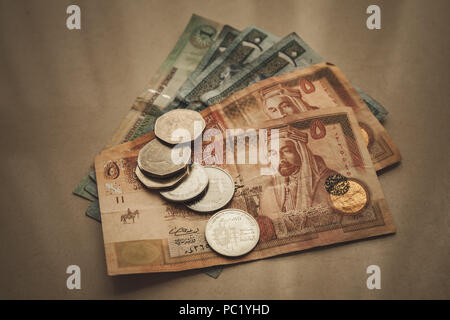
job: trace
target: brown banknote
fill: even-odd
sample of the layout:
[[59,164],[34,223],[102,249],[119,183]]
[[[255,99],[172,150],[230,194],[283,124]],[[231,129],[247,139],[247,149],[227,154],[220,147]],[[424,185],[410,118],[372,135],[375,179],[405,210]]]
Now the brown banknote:
[[[176,271],[255,260],[295,251],[381,235],[395,232],[395,228],[385,200],[357,118],[350,107],[331,107],[307,111],[272,120],[260,119],[259,123],[251,122],[258,135],[258,146],[267,145],[272,155],[277,151],[279,167],[271,166],[271,162],[219,163],[218,166],[228,171],[235,179],[237,189],[232,200],[226,207],[241,209],[251,214],[257,220],[260,230],[260,240],[255,249],[247,255],[236,258],[227,258],[219,255],[210,249],[204,237],[205,226],[211,214],[198,214],[180,204],[169,203],[158,194],[143,187],[135,176],[138,151],[149,141],[155,138],[152,133],[105,151],[96,157],[95,164],[108,274],[113,275],[137,273]],[[234,148],[225,148],[226,143],[216,135],[214,139],[202,139],[202,161],[211,164],[215,158],[228,159],[228,152]],[[226,133],[224,125],[232,120],[215,121],[217,113],[208,113],[209,127]],[[242,107],[257,103],[250,93],[246,100],[239,100]],[[237,160],[242,152],[248,154],[251,149],[241,149],[232,156]],[[272,132],[278,132],[278,148],[271,147],[276,135]],[[264,168],[278,168],[270,174],[261,174]],[[269,133],[264,140],[258,134],[265,128]],[[224,237],[233,243],[235,235],[230,234]],[[224,149],[227,156],[218,156]],[[247,124],[245,133],[250,132]]]
[[401,157],[399,150],[385,129],[375,117],[339,68],[329,63],[320,63],[310,67],[267,79],[254,84],[234,94],[221,102],[206,109],[202,113],[207,121],[218,125],[218,129],[227,128],[233,128],[252,127],[264,121],[272,119],[281,119],[289,115],[311,110],[337,106],[347,106],[354,110],[363,137],[370,154],[376,171],[383,169],[400,161]]

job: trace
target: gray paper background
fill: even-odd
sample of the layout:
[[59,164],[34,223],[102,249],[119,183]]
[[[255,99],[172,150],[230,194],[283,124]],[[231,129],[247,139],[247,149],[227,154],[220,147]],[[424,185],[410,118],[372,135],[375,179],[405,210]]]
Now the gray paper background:
[[[450,298],[449,137],[449,40],[449,1],[300,1],[185,1],[75,1],[82,9],[82,30],[70,32],[66,27],[66,8],[72,1],[40,1],[0,1],[0,94],[1,98],[0,137],[1,152],[0,227],[0,298],[59,298],[220,299],[373,299]],[[199,270],[175,273],[134,275],[115,277],[107,277],[101,225],[84,215],[89,202],[70,194],[86,171],[89,164],[115,130],[133,102],[170,51],[193,13],[229,24],[240,30],[253,23],[281,38],[294,30],[323,57],[341,67],[350,80],[383,104],[390,112],[384,124],[401,151],[404,160],[396,167],[383,173],[380,180],[397,229],[396,235],[318,249],[227,267],[216,281]],[[382,30],[371,31],[366,28],[366,7],[371,4],[379,4],[382,11]],[[67,290],[65,269],[73,263],[81,267],[81,290]],[[373,263],[381,267],[381,290],[368,290],[366,268]]]

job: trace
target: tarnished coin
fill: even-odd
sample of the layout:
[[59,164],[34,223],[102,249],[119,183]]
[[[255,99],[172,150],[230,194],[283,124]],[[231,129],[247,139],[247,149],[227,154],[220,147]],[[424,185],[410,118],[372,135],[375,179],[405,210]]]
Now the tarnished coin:
[[163,191],[160,192],[162,196],[169,200],[177,202],[182,202],[194,199],[204,191],[208,184],[208,175],[204,168],[200,164],[194,163],[190,167],[190,171],[188,176],[179,184],[175,188]]
[[148,143],[140,150],[137,161],[139,168],[149,175],[153,177],[160,178],[164,178],[172,176],[179,172],[184,170],[188,164],[184,163],[176,164],[172,161],[172,148],[162,143],[155,138]]
[[175,186],[179,183],[188,175],[189,171],[189,166],[186,170],[179,173],[174,176],[167,178],[164,179],[152,178],[147,177],[140,169],[139,166],[136,166],[135,173],[140,182],[150,189],[160,189],[173,187]]
[[208,243],[211,248],[218,253],[227,256],[234,257],[243,255],[249,252],[255,247],[259,240],[260,234],[260,230],[257,221],[249,214],[244,211],[237,209],[225,209],[213,215],[207,222],[205,230],[205,236]]
[[204,167],[204,170],[208,173],[209,182],[208,186],[203,195],[191,202],[185,204],[186,206],[195,211],[202,212],[210,212],[218,210],[226,205],[233,197],[235,188],[233,179],[228,172],[217,167]]
[[[170,144],[176,144],[188,142],[195,140],[203,131],[206,125],[206,124],[201,114],[195,111],[186,109],[177,109],[166,113],[157,118],[154,129],[156,137]],[[172,134],[178,129],[184,129],[189,133],[189,137],[173,137]]]

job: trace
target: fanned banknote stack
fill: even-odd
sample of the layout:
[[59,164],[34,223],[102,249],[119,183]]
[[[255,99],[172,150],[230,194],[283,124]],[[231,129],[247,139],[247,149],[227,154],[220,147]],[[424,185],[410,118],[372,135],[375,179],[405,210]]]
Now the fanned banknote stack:
[[[319,56],[296,32],[280,38],[253,25],[241,30],[193,15],[174,48],[142,94],[135,101],[131,109],[103,150],[95,159],[95,165],[72,192],[92,202],[86,212],[87,216],[102,222],[108,274],[112,275],[138,273],[175,271],[212,267],[206,272],[216,278],[220,273],[220,266],[258,259],[320,246],[394,233],[395,227],[378,180],[376,172],[399,162],[401,157],[397,147],[380,122],[388,113],[384,107],[348,80],[341,69]],[[200,112],[209,133],[214,132],[225,138],[227,130],[256,133],[258,146],[271,144],[274,134],[261,143],[263,132],[277,132],[279,167],[271,172],[269,163],[219,160],[218,152],[226,143],[210,136],[199,143],[202,157],[195,161],[202,166],[215,166],[226,172],[234,179],[235,191],[226,209],[235,209],[252,217],[259,229],[256,247],[246,254],[231,258],[212,249],[205,237],[205,229],[214,212],[200,214],[179,203],[170,201],[143,185],[136,172],[142,175],[138,165],[139,151],[156,139],[154,131],[155,121],[164,114],[180,108]],[[211,232],[230,246],[244,236],[230,233],[217,223],[218,227]]]

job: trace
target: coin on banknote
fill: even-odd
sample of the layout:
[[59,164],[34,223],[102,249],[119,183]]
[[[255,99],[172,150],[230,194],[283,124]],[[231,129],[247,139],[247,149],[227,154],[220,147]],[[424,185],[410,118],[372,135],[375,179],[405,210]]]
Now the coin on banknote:
[[229,173],[224,170],[217,167],[209,166],[211,167],[204,167],[204,169],[207,173],[209,181],[208,185],[203,195],[200,195],[199,198],[185,204],[189,208],[198,212],[210,212],[218,210],[225,206],[233,198],[235,186],[233,179]]
[[208,243],[211,248],[218,253],[227,256],[234,257],[243,255],[249,252],[255,247],[259,240],[260,234],[260,230],[257,222],[251,215],[244,211],[237,209],[225,209],[214,214],[208,221],[205,228],[205,236]]
[[136,166],[135,172],[137,177],[140,182],[150,189],[160,189],[174,187],[179,183],[188,175],[189,171],[189,167],[184,171],[182,171],[171,177],[162,179],[160,178],[151,178],[147,176],[140,170],[139,166]]
[[182,109],[178,109],[165,113],[156,120],[154,129],[156,137],[170,144],[178,144],[192,141],[199,137],[205,128],[206,124],[200,113],[192,110]]
[[137,161],[139,168],[147,174],[147,175],[158,178],[166,178],[174,175],[180,172],[185,170],[187,163],[175,163],[172,159],[172,152],[173,148],[164,144],[155,138],[149,142],[140,150]]
[[160,192],[163,197],[169,200],[176,202],[182,202],[191,200],[195,198],[203,192],[207,186],[209,181],[207,172],[205,170],[200,164],[194,163],[190,167],[190,171],[187,177],[179,184],[172,189],[166,190]]

